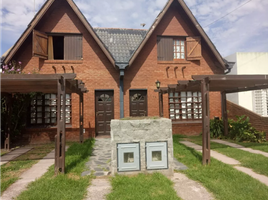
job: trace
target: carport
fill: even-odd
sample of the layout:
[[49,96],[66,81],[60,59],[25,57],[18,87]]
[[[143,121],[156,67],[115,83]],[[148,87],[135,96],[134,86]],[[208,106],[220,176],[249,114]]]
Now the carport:
[[[1,94],[4,94],[8,97],[7,112],[11,113],[12,106],[12,102],[10,101],[12,93],[28,93],[32,92],[53,93],[57,93],[57,134],[55,137],[55,174],[58,174],[59,172],[64,173],[65,169],[65,146],[66,140],[65,136],[66,100],[66,93],[75,93],[79,95],[79,115],[80,137],[80,142],[83,143],[83,117],[84,113],[83,94],[89,91],[85,87],[84,83],[80,80],[76,80],[76,74],[72,73],[68,74],[1,74]],[[10,149],[10,119],[8,119],[8,126],[6,135],[5,140],[5,148]],[[61,108],[62,110],[62,117],[61,114]]]
[[169,85],[166,87],[160,87],[155,91],[159,93],[159,114],[162,118],[163,114],[163,94],[168,93],[171,91],[201,91],[202,101],[202,135],[203,139],[202,146],[202,158],[203,165],[210,164],[210,121],[209,98],[209,92],[221,92],[221,102],[222,116],[224,127],[224,134],[227,135],[228,133],[228,120],[227,116],[226,95],[228,93],[232,93],[263,89],[268,88],[268,75],[193,75],[192,80],[178,81],[177,84]]

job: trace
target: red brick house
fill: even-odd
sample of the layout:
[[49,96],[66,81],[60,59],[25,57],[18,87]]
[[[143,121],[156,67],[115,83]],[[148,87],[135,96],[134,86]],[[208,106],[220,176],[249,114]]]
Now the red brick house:
[[[28,27],[6,56],[4,62],[5,63],[15,60],[22,62],[23,71],[27,73],[35,70],[42,74],[65,73],[76,73],[78,78],[83,80],[89,92],[84,95],[84,110],[85,138],[95,135],[109,135],[110,129],[110,120],[131,116],[159,116],[159,110],[158,93],[154,91],[156,87],[155,83],[158,79],[163,87],[172,84],[176,84],[178,80],[190,80],[192,75],[211,74],[223,74],[229,67],[198,23],[191,12],[182,0],[169,0],[152,25],[149,30],[133,29],[92,28],[83,15],[72,0],[47,0],[43,6],[30,23]],[[163,101],[164,108],[163,112],[164,116],[173,120],[173,134],[201,134],[201,99],[198,92],[194,91],[183,92],[170,90],[169,94],[165,94]],[[53,140],[56,130],[53,126],[56,121],[54,94],[38,95],[31,103],[29,113],[29,118],[25,136],[29,137],[31,142],[35,142]],[[66,136],[70,140],[77,140],[79,136],[78,103],[79,97],[74,94],[67,96]],[[210,109],[211,117],[221,115],[220,93],[210,92]]]

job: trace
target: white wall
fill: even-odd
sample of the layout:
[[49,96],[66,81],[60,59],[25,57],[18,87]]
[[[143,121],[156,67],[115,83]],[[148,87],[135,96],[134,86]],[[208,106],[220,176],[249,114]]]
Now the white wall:
[[[233,67],[233,68],[229,74],[240,74],[238,75],[247,74],[268,74],[268,52],[239,52],[226,57],[225,58],[225,59],[231,62],[236,62],[236,63]],[[243,92],[231,94],[227,94],[227,99],[252,111],[254,110],[253,99],[253,91],[249,91],[247,92]]]

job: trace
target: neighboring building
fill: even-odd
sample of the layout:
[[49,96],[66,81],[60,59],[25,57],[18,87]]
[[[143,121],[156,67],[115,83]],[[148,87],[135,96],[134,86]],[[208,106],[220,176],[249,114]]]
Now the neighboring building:
[[[232,71],[228,74],[236,74],[240,75],[245,74],[268,74],[268,52],[238,52],[224,58],[230,62],[236,62],[232,69]],[[227,94],[227,98],[228,100],[256,113],[263,116],[268,116],[268,89],[262,89],[264,90],[259,90]]]
[[[129,29],[92,28],[72,0],[48,0],[30,23],[28,27],[4,59],[5,63],[15,60],[22,62],[23,71],[27,73],[36,70],[43,74],[62,73],[76,73],[78,78],[83,80],[89,92],[84,95],[84,122],[86,131],[85,138],[95,134],[102,135],[110,135],[110,120],[131,116],[159,116],[159,110],[158,93],[154,92],[156,79],[161,82],[161,87],[165,87],[169,84],[177,84],[177,80],[190,80],[192,75],[210,74],[223,74],[229,67],[198,23],[186,5],[182,0],[169,0],[152,25],[149,30]],[[202,129],[201,100],[200,93],[196,91],[181,92],[177,91],[171,91],[165,95],[163,100],[164,108],[164,117],[171,118],[173,122],[173,134],[200,134]],[[31,103],[27,128],[25,134],[30,137],[31,142],[54,140],[56,116],[56,103],[55,94],[44,94],[36,97]],[[67,95],[67,110],[66,129],[67,139],[75,140],[79,138],[78,102],[79,98],[76,94]],[[221,103],[220,92],[210,92],[210,116],[221,116]]]

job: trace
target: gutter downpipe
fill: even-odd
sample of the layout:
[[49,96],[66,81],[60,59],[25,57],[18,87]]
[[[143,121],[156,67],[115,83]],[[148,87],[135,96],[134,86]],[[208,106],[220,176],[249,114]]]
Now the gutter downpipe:
[[119,87],[120,91],[120,118],[124,118],[124,75],[126,67],[130,64],[128,63],[120,63],[116,62],[115,65],[119,68],[120,74],[120,83]]

